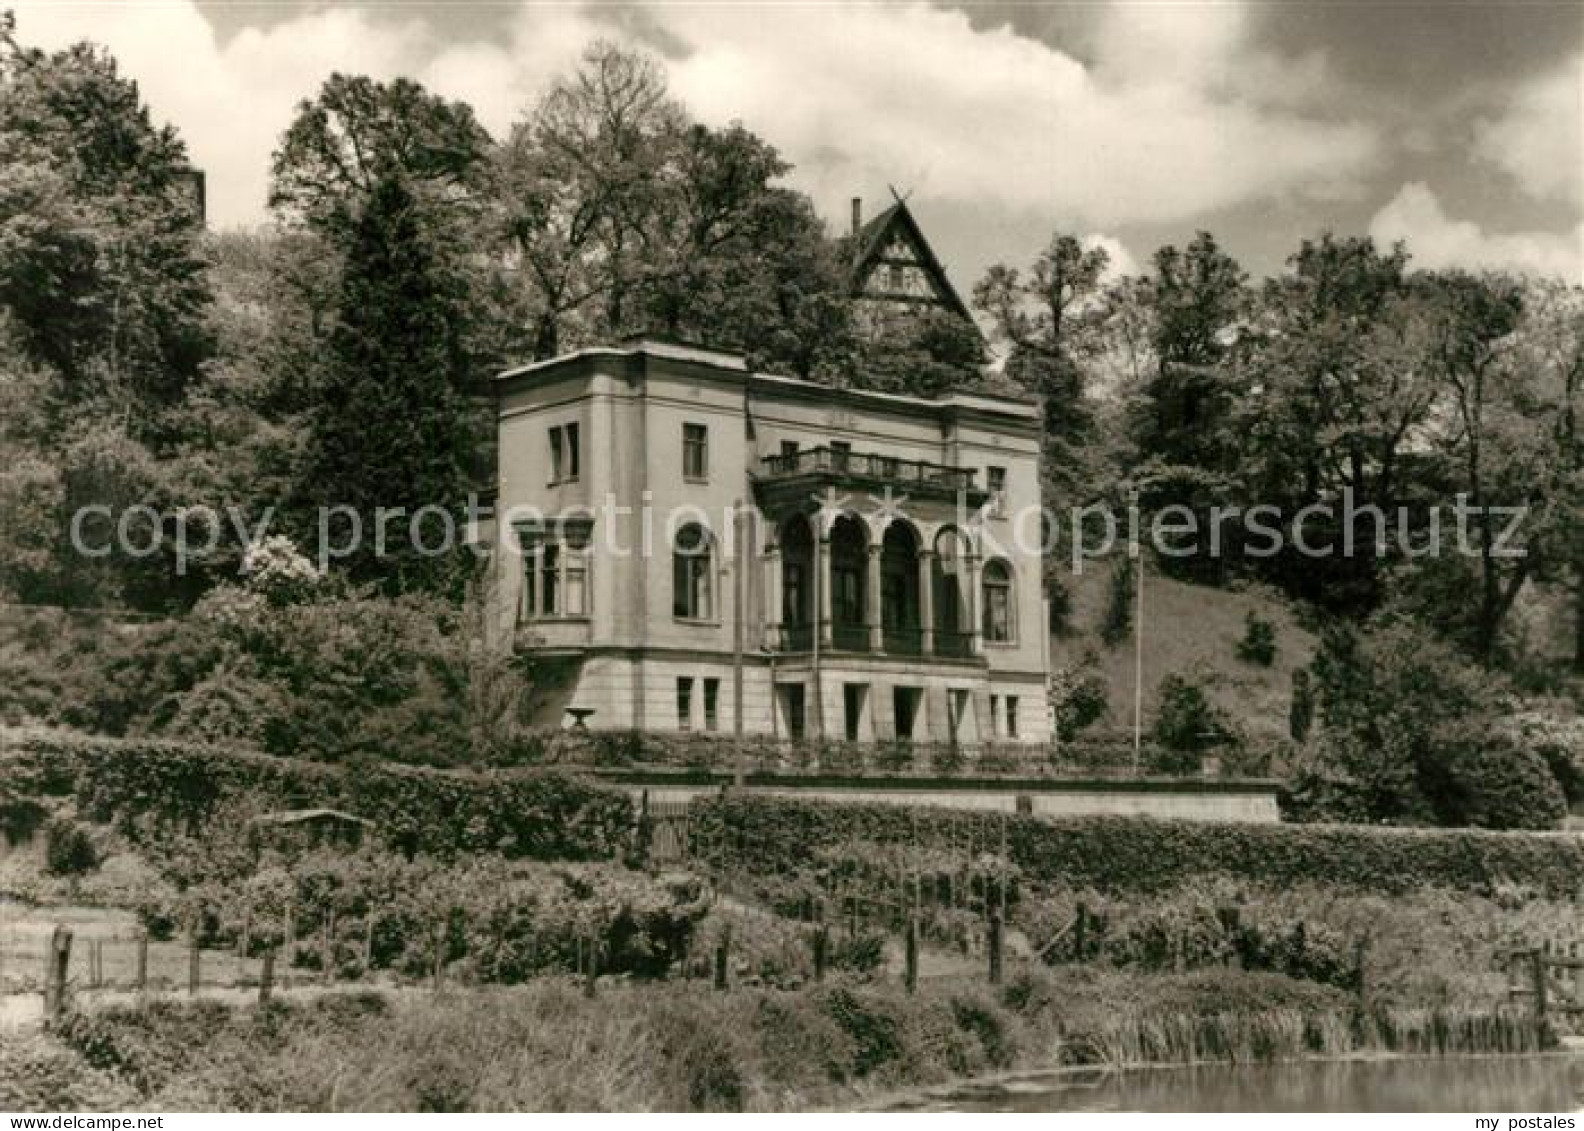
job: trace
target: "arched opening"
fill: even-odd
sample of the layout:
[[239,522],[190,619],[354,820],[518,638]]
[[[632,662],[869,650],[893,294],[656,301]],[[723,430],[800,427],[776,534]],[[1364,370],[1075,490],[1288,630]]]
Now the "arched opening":
[[1010,565],[1004,560],[994,559],[984,565],[982,583],[982,639],[987,643],[1014,643],[1015,630],[1013,574]]
[[894,520],[887,528],[882,541],[881,570],[881,618],[885,651],[894,653],[917,654],[921,651],[922,633],[918,559],[919,555],[919,538],[913,527],[905,521]]
[[951,656],[965,656],[970,654],[970,627],[967,623],[968,595],[964,589],[967,579],[967,546],[962,536],[954,529],[946,528],[936,538],[934,563],[932,571],[934,618],[933,632],[936,654]]
[[830,546],[831,562],[831,584],[830,603],[833,647],[840,650],[863,651],[868,649],[869,635],[865,617],[866,604],[868,535],[864,523],[853,515],[841,515],[832,526]]
[[791,652],[811,649],[814,617],[813,598],[813,576],[814,560],[812,531],[807,517],[796,515],[783,522],[780,528],[782,611],[784,647]]
[[698,523],[688,523],[677,530],[673,548],[673,614],[677,619],[706,621],[714,619],[714,600],[713,539],[708,530]]

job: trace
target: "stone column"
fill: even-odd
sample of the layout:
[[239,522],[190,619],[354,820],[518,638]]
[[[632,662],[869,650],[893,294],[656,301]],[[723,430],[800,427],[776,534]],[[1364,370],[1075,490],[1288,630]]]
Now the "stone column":
[[826,650],[832,646],[832,591],[833,585],[831,548],[828,531],[821,529],[815,542],[814,582],[818,589],[817,629],[821,648]]
[[980,572],[981,562],[978,554],[969,554],[964,559],[963,566],[965,594],[961,607],[965,612],[967,623],[964,627],[967,635],[969,655],[977,655],[981,654],[980,637]]
[[918,600],[920,631],[920,650],[923,655],[933,654],[934,649],[934,603],[933,580],[935,554],[933,550],[921,549],[918,555]]
[[865,591],[865,618],[868,631],[870,651],[878,653],[884,649],[881,594],[882,582],[882,561],[883,545],[872,544],[868,547],[867,576]]
[[764,611],[766,646],[773,651],[783,648],[782,625],[783,612],[782,569],[779,545],[771,542],[766,548],[764,554],[765,584],[764,583],[765,607]]

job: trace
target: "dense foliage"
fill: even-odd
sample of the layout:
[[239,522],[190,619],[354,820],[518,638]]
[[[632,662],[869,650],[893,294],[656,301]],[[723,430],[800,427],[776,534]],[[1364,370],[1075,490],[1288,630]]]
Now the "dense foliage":
[[612,859],[626,849],[635,818],[627,795],[560,772],[504,771],[492,774],[426,769],[368,760],[344,767],[264,755],[243,749],[152,740],[119,740],[39,730],[8,731],[1,761],[6,777],[38,781],[41,789],[73,794],[83,815],[115,826],[138,841],[157,842],[161,835],[199,835],[228,801],[246,797],[254,810],[333,807],[371,819],[380,837],[405,852],[444,855],[479,852],[540,859]]
[[1575,897],[1584,874],[1584,845],[1571,838],[1485,832],[1243,824],[1108,817],[1043,819],[1027,816],[988,816],[878,804],[843,804],[768,797],[730,797],[698,803],[693,835],[701,853],[731,860],[748,874],[792,874],[820,848],[852,840],[889,844],[940,843],[981,823],[986,846],[997,843],[1004,822],[1007,857],[1024,875],[1107,891],[1144,893],[1170,888],[1193,876],[1219,875],[1276,886],[1319,876],[1341,889],[1388,894],[1426,886],[1487,893],[1503,885],[1521,885],[1556,896]]

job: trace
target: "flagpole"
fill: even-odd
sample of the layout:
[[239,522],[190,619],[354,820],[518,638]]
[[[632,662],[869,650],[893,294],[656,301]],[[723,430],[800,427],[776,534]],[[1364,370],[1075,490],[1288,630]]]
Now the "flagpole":
[[1136,777],[1140,773],[1142,745],[1143,609],[1144,577],[1143,557],[1135,533],[1130,549],[1136,576],[1135,613],[1134,684],[1134,731],[1133,770]]

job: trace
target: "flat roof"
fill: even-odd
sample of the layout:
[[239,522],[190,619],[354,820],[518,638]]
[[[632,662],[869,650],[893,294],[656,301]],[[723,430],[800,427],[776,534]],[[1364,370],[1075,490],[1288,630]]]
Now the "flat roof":
[[501,381],[553,370],[579,361],[601,358],[631,358],[640,356],[703,365],[742,376],[743,380],[817,395],[835,393],[846,397],[905,408],[938,410],[946,406],[1004,413],[1036,419],[1040,413],[1033,399],[986,392],[957,392],[938,398],[826,385],[796,377],[750,371],[744,356],[706,347],[657,339],[644,338],[613,346],[594,346],[503,370],[493,379]]

